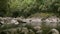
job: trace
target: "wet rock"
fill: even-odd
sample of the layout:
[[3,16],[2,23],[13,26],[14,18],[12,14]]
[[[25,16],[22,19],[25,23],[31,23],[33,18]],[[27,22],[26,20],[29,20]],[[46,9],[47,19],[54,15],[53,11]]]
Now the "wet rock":
[[23,27],[21,32],[25,34],[28,34],[29,31],[28,30],[26,27]]
[[55,34],[59,34],[59,31],[56,29],[52,29],[47,33],[49,34],[50,33]]
[[27,34],[35,34],[35,32],[33,30],[29,29],[29,33]]
[[12,18],[11,23],[14,24],[18,25],[19,23],[17,20],[13,19]]
[[36,33],[37,34],[42,34],[43,31],[40,26],[35,26],[34,29]]
[[41,30],[41,27],[40,26],[39,26],[32,27],[36,30]]

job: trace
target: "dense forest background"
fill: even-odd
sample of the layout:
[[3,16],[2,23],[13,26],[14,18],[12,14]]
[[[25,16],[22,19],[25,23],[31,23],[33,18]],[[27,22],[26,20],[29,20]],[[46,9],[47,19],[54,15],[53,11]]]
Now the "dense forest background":
[[0,17],[22,17],[20,16],[25,17],[30,17],[35,15],[38,16],[36,15],[41,16],[41,15],[46,16],[53,15],[53,14],[57,16],[59,16],[60,14],[60,0],[0,0]]

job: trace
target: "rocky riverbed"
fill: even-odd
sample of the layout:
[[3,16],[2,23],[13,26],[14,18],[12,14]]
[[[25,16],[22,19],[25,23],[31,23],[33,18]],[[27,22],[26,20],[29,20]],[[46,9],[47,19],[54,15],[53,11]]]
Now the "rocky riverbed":
[[5,17],[0,17],[0,22],[2,25],[5,24],[13,24],[17,25],[22,23],[29,24],[35,26],[39,26],[37,25],[41,26],[42,24],[43,23],[48,26],[53,27],[60,26],[60,18],[56,17],[52,17],[44,18],[25,18],[27,19],[23,18],[19,18],[21,17],[17,18],[6,17],[4,18]]
[[[9,32],[12,32],[10,34],[14,34],[14,32],[17,32],[18,29],[18,33],[20,33],[20,34],[24,33],[24,34],[28,34],[28,32],[29,32],[29,34],[33,33],[32,34],[37,34],[38,33],[40,34],[41,33],[41,34],[44,34],[44,33],[47,34],[49,30],[55,28],[60,31],[59,27],[60,27],[60,18],[56,17],[56,16],[52,16],[52,17],[46,17],[46,18],[20,18],[19,16],[18,18],[12,18],[12,17],[0,17],[0,34],[1,32],[6,32],[7,34],[9,34]],[[17,33],[15,33],[15,34],[17,34]],[[21,31],[19,32],[19,31]],[[29,32],[30,31],[30,32]]]

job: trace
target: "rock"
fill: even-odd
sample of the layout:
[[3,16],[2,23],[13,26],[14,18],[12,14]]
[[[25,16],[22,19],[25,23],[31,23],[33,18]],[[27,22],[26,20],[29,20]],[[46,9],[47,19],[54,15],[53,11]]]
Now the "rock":
[[41,27],[40,26],[39,26],[32,27],[36,30],[41,30]]
[[55,34],[59,34],[59,31],[56,29],[52,29],[47,33],[49,34],[50,33]]
[[11,23],[14,24],[18,25],[19,23],[17,20],[13,19],[12,18]]
[[28,34],[29,31],[28,30],[26,27],[23,27],[21,32],[25,34]]

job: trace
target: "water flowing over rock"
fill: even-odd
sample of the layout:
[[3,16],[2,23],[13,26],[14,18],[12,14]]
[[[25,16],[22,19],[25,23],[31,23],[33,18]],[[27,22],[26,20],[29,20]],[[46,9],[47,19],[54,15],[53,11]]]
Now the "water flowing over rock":
[[[32,26],[41,26],[42,25],[42,23],[45,23],[46,26],[50,26],[50,27],[57,27],[57,26],[60,26],[60,18],[57,17],[49,17],[44,19],[44,18],[27,18],[26,19],[24,18],[22,19],[22,18],[12,18],[12,17],[5,17],[5,18],[4,17],[0,17],[0,21],[2,24],[16,24],[16,25],[21,23],[31,24]],[[42,20],[43,19],[43,20]]]
[[18,24],[20,23],[16,22],[18,21],[13,19],[12,18],[11,23]]

